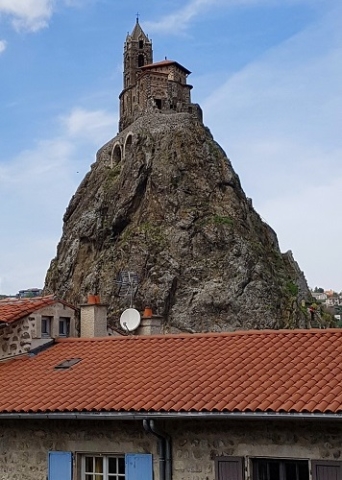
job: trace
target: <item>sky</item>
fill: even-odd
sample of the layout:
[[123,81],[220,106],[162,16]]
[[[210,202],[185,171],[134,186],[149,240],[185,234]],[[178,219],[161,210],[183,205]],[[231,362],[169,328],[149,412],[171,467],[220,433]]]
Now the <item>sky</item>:
[[123,45],[127,32],[133,30],[137,12],[143,29],[153,40],[154,62],[166,58],[177,61],[193,72],[188,81],[193,85],[192,101],[200,104],[204,112],[204,121],[229,157],[247,195],[262,218],[276,231],[282,252],[291,250],[310,286],[342,291],[341,249],[342,225],[340,213],[342,193],[342,2],[337,0],[149,0],[145,2],[105,0],[0,0],[0,294],[15,294],[21,289],[43,287],[45,275],[61,236],[63,215],[72,196],[95,158],[96,151],[118,132],[118,96],[122,88],[122,63]]

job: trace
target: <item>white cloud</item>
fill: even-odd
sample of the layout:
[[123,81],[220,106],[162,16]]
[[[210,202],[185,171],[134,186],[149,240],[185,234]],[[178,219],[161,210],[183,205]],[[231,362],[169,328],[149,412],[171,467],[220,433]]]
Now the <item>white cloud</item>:
[[165,16],[157,22],[144,22],[144,26],[151,32],[161,32],[167,34],[177,33],[185,30],[192,19],[201,13],[207,8],[219,2],[219,0],[193,0],[179,10],[175,12]]
[[19,31],[30,31],[34,32],[47,27],[50,19],[58,5],[64,5],[67,7],[81,7],[88,3],[92,2],[97,0],[0,0],[0,15],[4,15],[9,17],[14,28]]
[[47,26],[49,20],[53,11],[53,0],[0,0],[0,14],[8,15],[11,19],[13,26],[18,30],[23,30],[36,31]]
[[116,126],[117,122],[115,116],[102,110],[91,111],[80,108],[75,108],[66,116],[62,117],[62,121],[66,128],[68,133],[72,137],[83,137],[88,139],[92,139],[92,141],[96,142],[105,135],[113,137],[116,133]]
[[6,50],[7,46],[7,42],[4,40],[0,40],[0,54],[4,52]]
[[[163,17],[157,21],[144,22],[144,26],[150,33],[157,32],[167,34],[178,34],[184,32],[189,26],[192,20],[198,16],[205,13],[209,9],[215,8],[219,13],[224,8],[242,7],[279,6],[298,4],[308,4],[312,6],[312,0],[190,0],[186,5],[175,11]],[[335,2],[335,0],[317,0],[316,7],[321,3]]]

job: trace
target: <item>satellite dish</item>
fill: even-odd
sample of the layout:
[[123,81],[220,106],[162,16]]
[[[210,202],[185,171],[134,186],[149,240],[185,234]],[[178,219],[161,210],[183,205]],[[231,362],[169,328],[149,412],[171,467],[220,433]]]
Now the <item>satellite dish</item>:
[[130,332],[135,330],[140,325],[141,319],[140,314],[136,309],[132,308],[127,308],[121,315],[120,320],[120,324],[123,329]]

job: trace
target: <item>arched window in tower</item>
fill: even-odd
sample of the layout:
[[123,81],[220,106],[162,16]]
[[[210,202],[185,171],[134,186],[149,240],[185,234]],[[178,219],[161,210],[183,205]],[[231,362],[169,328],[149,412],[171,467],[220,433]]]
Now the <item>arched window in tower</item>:
[[138,57],[138,67],[140,67],[144,66],[144,56],[143,54],[139,54]]
[[143,49],[144,47],[144,41],[143,40],[139,40],[139,49]]

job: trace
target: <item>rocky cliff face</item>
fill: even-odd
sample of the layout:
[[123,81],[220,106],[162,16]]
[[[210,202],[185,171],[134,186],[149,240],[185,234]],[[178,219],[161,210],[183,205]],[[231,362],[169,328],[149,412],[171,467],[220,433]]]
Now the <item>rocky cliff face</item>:
[[110,319],[115,324],[129,300],[119,296],[118,275],[124,271],[136,272],[140,280],[134,300],[135,307],[140,309],[149,304],[156,313],[164,316],[170,331],[216,331],[243,328],[277,328],[302,323],[299,301],[308,294],[305,278],[290,255],[281,255],[275,232],[261,220],[242,190],[239,180],[224,152],[213,139],[208,129],[190,114],[182,113],[166,115],[154,113],[142,117],[99,150],[96,161],[73,197],[65,213],[63,234],[55,257],[47,273],[45,289],[72,303],[81,303],[89,292],[100,294],[103,301],[110,305]]

